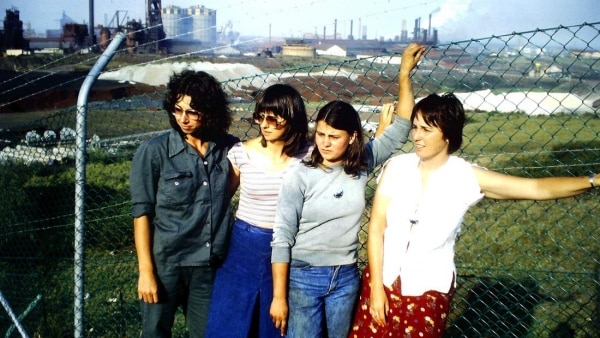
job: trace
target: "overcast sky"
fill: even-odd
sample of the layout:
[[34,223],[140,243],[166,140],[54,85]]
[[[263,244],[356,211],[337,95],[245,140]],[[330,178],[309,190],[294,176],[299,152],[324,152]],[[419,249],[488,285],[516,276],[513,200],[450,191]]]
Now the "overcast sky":
[[[421,17],[421,28],[428,28],[430,13],[432,17],[431,28],[436,28],[441,41],[458,41],[533,30],[537,28],[552,28],[561,25],[567,26],[585,23],[600,22],[600,0],[594,0],[392,0],[170,0],[162,0],[162,7],[173,5],[185,8],[195,5],[201,5],[217,10],[217,26],[222,27],[230,20],[234,30],[244,36],[253,35],[268,36],[270,31],[271,36],[300,37],[305,33],[323,34],[324,26],[328,35],[333,34],[335,20],[337,20],[337,31],[344,39],[351,33],[350,26],[352,21],[352,34],[359,39],[359,33],[365,34],[362,27],[366,27],[367,39],[391,39],[400,34],[404,19],[410,36],[416,19]],[[89,0],[0,0],[3,16],[5,10],[14,7],[19,10],[21,20],[39,33],[49,29],[60,29],[59,21],[63,12],[79,23],[89,23]],[[146,0],[95,0],[94,25],[108,23],[119,10],[121,18],[126,10],[128,19],[142,20],[145,24],[145,10]]]

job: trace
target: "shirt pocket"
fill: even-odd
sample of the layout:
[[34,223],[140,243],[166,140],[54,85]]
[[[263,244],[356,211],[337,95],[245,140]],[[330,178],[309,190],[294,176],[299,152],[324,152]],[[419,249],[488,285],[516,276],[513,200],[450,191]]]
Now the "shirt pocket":
[[162,187],[159,191],[159,200],[163,200],[161,204],[168,205],[178,205],[191,204],[194,199],[194,178],[192,172],[188,170],[181,171],[175,171],[165,172],[161,174]]

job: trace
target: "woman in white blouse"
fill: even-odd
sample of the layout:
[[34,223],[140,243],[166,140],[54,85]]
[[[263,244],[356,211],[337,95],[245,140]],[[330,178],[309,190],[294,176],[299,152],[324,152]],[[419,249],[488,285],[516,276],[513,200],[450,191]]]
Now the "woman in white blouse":
[[451,297],[455,286],[454,244],[466,211],[483,198],[509,199],[549,200],[578,195],[598,185],[598,174],[587,177],[552,177],[535,179],[512,176],[478,167],[452,154],[460,148],[465,117],[462,103],[452,94],[437,95],[433,94],[416,103],[411,116],[414,153],[397,156],[388,162],[381,176],[375,196],[368,231],[368,265],[363,275],[363,286],[350,337],[443,337]]

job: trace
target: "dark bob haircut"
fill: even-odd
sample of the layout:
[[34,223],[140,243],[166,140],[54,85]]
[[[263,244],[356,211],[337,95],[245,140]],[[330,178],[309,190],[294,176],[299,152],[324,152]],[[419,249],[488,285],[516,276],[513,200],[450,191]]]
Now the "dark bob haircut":
[[418,113],[427,125],[439,128],[441,130],[444,137],[448,142],[448,153],[451,154],[460,149],[462,142],[463,128],[465,124],[465,112],[462,104],[454,94],[450,93],[445,93],[440,96],[436,94],[431,94],[425,98],[416,103],[411,114],[411,121],[413,123]]

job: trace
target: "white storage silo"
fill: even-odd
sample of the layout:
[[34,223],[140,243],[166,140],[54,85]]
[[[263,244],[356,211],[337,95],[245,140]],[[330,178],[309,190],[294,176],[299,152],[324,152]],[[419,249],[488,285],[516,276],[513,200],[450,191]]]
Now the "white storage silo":
[[192,39],[190,32],[189,25],[187,28],[186,21],[187,13],[182,9],[176,6],[169,5],[169,6],[162,8],[161,17],[162,15],[163,28],[167,39],[182,40],[188,40]]
[[191,28],[191,35],[193,40],[200,41],[207,44],[215,44],[217,39],[216,34],[216,10],[210,9],[203,6],[193,6],[188,9],[187,13],[191,18],[192,23]]

